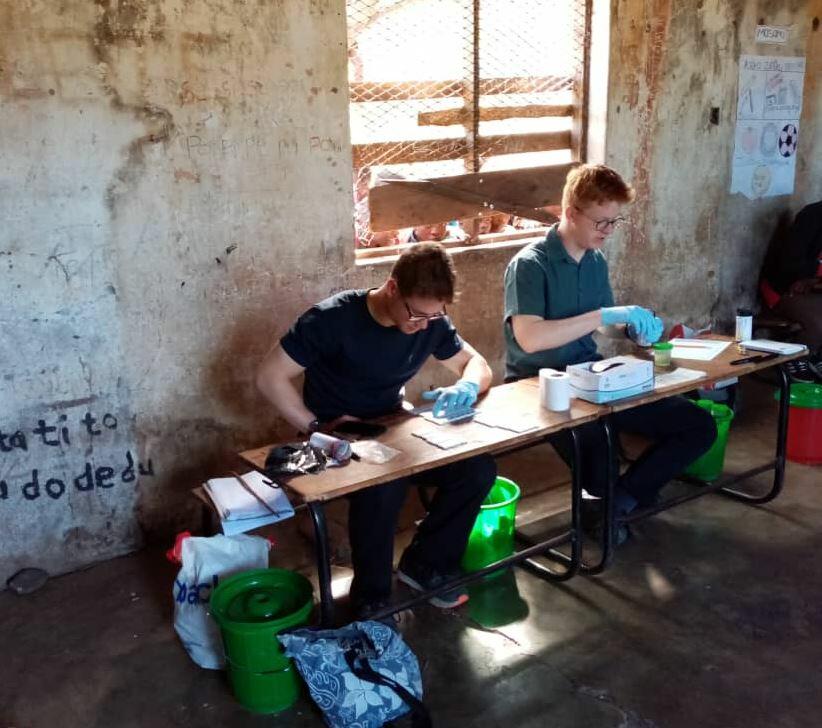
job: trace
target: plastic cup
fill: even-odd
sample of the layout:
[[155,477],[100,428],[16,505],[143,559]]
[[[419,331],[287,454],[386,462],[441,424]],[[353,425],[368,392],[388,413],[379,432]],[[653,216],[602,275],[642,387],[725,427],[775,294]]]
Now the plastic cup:
[[669,342],[660,342],[653,344],[652,349],[655,367],[662,369],[666,369],[671,366],[673,345]]

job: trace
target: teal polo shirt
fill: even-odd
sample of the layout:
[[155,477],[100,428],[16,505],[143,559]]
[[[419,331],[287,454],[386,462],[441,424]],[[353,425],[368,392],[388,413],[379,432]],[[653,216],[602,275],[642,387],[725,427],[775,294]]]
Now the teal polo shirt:
[[559,347],[532,353],[525,353],[515,340],[510,319],[515,315],[535,315],[550,320],[570,318],[603,307],[613,306],[613,295],[609,280],[607,263],[601,251],[587,250],[578,263],[565,250],[555,224],[548,232],[544,240],[526,246],[508,263],[504,278],[505,303],[504,320],[504,334],[506,345],[506,378],[534,377],[543,366],[562,370],[568,365],[594,360],[598,357],[596,345],[591,334]]

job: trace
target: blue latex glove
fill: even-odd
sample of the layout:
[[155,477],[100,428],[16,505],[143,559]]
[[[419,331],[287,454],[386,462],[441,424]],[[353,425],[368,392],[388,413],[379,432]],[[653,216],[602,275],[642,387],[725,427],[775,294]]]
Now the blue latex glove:
[[608,325],[625,324],[634,331],[636,337],[646,340],[651,336],[655,327],[654,321],[655,317],[652,312],[639,306],[631,305],[627,306],[601,308],[602,323]]
[[661,338],[664,328],[662,320],[658,317],[654,316],[651,328],[642,335],[630,325],[626,328],[627,335],[636,343],[641,346],[649,346],[657,342]]
[[432,410],[434,416],[447,418],[461,413],[476,402],[479,392],[479,385],[470,381],[460,380],[448,387],[441,387],[434,390],[423,392],[422,398],[428,400],[435,400]]

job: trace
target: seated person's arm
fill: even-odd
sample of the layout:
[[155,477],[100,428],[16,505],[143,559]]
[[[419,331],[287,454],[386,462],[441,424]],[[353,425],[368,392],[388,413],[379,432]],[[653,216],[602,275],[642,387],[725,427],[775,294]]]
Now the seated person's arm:
[[432,410],[435,416],[451,417],[458,414],[467,407],[471,407],[476,401],[478,395],[489,388],[492,378],[492,372],[485,359],[465,341],[461,341],[461,345],[459,351],[449,358],[440,360],[445,366],[459,376],[458,382],[450,386],[423,393],[423,399],[435,400]]
[[299,431],[308,432],[310,423],[315,420],[315,415],[304,404],[300,393],[295,385],[294,380],[305,370],[287,354],[278,342],[268,353],[258,369],[256,379],[257,388],[277,410],[281,416]]
[[556,348],[576,340],[593,332],[602,325],[602,318],[601,309],[595,309],[589,312],[576,316],[564,319],[549,320],[535,315],[515,315],[511,317],[511,324],[514,336],[521,349],[527,353],[532,353],[543,350]]
[[478,394],[487,390],[490,386],[492,379],[492,371],[484,357],[480,354],[467,342],[463,340],[462,348],[458,353],[442,362],[447,368],[456,374],[462,380],[474,383],[478,388]]

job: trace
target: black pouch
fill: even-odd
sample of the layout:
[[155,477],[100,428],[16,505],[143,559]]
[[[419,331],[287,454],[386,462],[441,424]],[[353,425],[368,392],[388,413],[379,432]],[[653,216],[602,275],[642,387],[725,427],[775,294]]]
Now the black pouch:
[[288,444],[274,447],[269,451],[265,463],[264,471],[267,476],[273,479],[279,477],[320,472],[326,468],[327,456],[320,450],[311,446],[308,442]]

